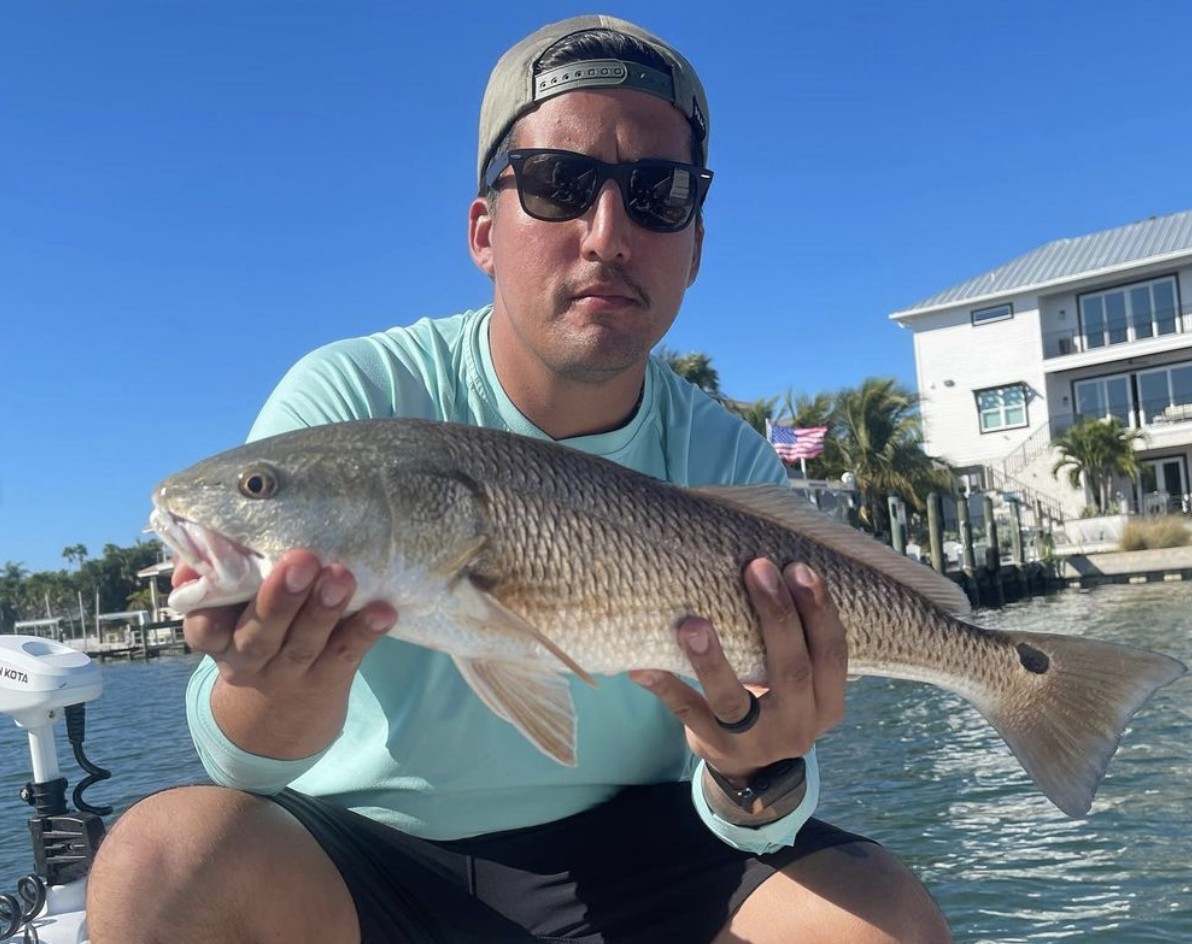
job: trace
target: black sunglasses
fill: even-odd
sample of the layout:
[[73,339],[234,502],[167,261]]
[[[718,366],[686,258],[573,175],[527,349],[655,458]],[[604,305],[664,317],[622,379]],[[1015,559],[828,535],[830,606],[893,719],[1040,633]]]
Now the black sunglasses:
[[614,180],[620,189],[627,216],[643,228],[660,233],[678,232],[688,226],[706,196],[713,177],[711,170],[684,163],[655,159],[612,164],[575,152],[550,149],[516,149],[497,156],[485,175],[485,186],[492,188],[506,167],[512,167],[521,206],[528,215],[541,221],[560,222],[579,218],[591,208],[607,180]]

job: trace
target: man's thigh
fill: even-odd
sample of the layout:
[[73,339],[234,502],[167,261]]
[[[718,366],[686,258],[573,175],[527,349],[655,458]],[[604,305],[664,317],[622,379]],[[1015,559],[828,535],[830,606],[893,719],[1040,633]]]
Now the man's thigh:
[[812,819],[802,831],[795,846],[770,856],[755,856],[732,849],[709,832],[691,806],[688,783],[630,787],[599,807],[544,826],[449,842],[426,842],[294,794],[280,801],[304,821],[340,868],[358,906],[364,941],[481,940],[493,942],[570,941],[579,944],[633,944],[663,940],[699,944],[712,941],[746,899],[779,870],[818,850],[847,843],[864,843],[863,838]]

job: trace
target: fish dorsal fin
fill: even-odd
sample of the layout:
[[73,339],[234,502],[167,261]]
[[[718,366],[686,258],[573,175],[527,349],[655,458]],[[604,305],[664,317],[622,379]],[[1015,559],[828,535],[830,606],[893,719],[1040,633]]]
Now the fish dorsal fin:
[[918,592],[945,611],[960,616],[970,611],[970,600],[959,586],[933,569],[902,555],[868,535],[821,512],[786,486],[775,484],[743,486],[712,486],[689,489],[694,493],[737,508],[750,514],[766,518],[783,527],[792,530],[878,571]]
[[512,724],[538,749],[561,764],[575,766],[576,717],[569,687],[565,677],[538,664],[489,660],[470,660],[455,656],[454,661],[461,674],[478,697],[497,715]]
[[589,673],[566,652],[534,625],[504,605],[489,593],[481,589],[470,579],[463,579],[454,589],[457,601],[463,604],[461,616],[465,615],[473,623],[487,632],[494,632],[521,637],[536,642],[558,659],[562,666],[593,687],[597,684]]

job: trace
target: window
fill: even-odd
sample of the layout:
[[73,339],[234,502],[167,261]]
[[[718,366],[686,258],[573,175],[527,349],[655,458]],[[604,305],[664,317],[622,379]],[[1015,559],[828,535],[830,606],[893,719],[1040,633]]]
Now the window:
[[1177,333],[1175,276],[1168,277],[1082,296],[1079,300],[1084,350],[1136,340]]
[[1184,364],[1138,372],[1138,383],[1143,423],[1165,422],[1192,417],[1192,364]]
[[1133,399],[1128,375],[1100,378],[1075,382],[1074,389],[1077,421],[1087,418],[1100,419],[1115,417],[1125,426],[1133,426]]
[[970,317],[971,321],[974,326],[991,322],[1009,319],[1013,317],[1013,309],[1011,304],[1008,303],[980,310],[975,310],[970,313]]
[[976,398],[981,431],[986,432],[1028,426],[1026,403],[1026,388],[1024,384],[1019,383],[1007,386],[976,391]]

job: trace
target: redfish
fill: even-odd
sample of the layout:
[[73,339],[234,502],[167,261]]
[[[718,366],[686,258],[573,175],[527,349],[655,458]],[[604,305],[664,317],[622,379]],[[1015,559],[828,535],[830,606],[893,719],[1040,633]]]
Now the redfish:
[[806,563],[825,580],[848,633],[849,673],[929,682],[963,696],[995,727],[1044,794],[1069,816],[1086,814],[1127,722],[1157,689],[1185,673],[1184,665],[1160,653],[1070,635],[1005,632],[981,628],[965,620],[969,600],[951,580],[813,509],[783,486],[681,488],[551,442],[470,426],[397,419],[332,424],[294,431],[231,449],[165,479],[153,494],[152,529],[201,577],[173,591],[169,604],[182,612],[249,600],[284,551],[300,547],[349,568],[359,583],[351,608],[384,598],[400,613],[392,636],[448,653],[475,694],[544,752],[564,764],[575,764],[575,718],[566,672],[585,678],[647,668],[692,675],[674,630],[688,614],[710,618],[733,668],[744,683],[766,684],[761,631],[742,579],[743,568],[754,558]]

